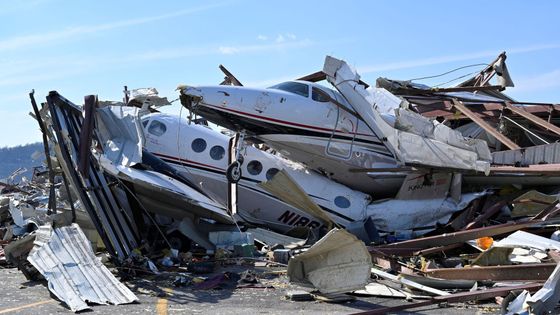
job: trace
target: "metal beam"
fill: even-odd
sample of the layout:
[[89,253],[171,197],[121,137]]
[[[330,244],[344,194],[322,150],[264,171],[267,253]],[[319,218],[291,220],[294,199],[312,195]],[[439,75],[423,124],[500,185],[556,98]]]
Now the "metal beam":
[[228,70],[222,65],[220,63],[219,68],[226,76],[225,80],[220,84],[223,85],[230,84],[230,83],[235,86],[243,86],[243,84]]
[[414,253],[423,249],[460,243],[486,236],[491,236],[503,234],[523,229],[544,222],[540,220],[533,220],[521,223],[508,223],[486,227],[478,228],[456,232],[410,240],[384,245],[369,248],[371,255],[395,255],[402,256],[413,255]]
[[555,201],[530,220],[525,222],[514,222],[466,230],[438,235],[403,241],[386,245],[382,245],[368,248],[372,256],[377,256],[384,255],[389,256],[393,255],[402,256],[411,256],[420,251],[434,247],[441,247],[453,244],[461,243],[482,237],[499,235],[527,228],[546,221],[550,218],[552,218],[557,214],[556,207],[560,201]]
[[79,134],[80,144],[79,142],[78,155],[79,159],[78,164],[78,170],[85,178],[89,170],[89,156],[91,152],[91,147],[95,115],[94,117],[95,110],[97,106],[97,97],[94,95],[87,95],[84,99],[84,105],[83,109],[84,113],[84,117],[82,123],[82,127]]
[[538,290],[542,287],[542,283],[532,283],[516,286],[510,286],[486,289],[487,290],[479,290],[471,292],[463,292],[442,296],[436,296],[429,300],[410,304],[400,305],[392,307],[384,307],[362,312],[352,314],[355,315],[366,315],[383,314],[394,313],[402,310],[415,308],[437,304],[445,302],[450,303],[466,302],[476,300],[484,300],[493,298],[499,296],[505,296],[514,291],[520,291],[527,290],[531,292],[534,292]]
[[506,166],[494,166],[490,167],[490,174],[501,173],[510,173],[541,174],[551,176],[556,175],[554,176],[560,175],[560,164],[538,164],[534,165],[530,165],[526,167]]
[[509,148],[514,150],[522,148],[510,139],[500,133],[488,124],[477,115],[466,107],[463,103],[455,99],[452,102],[453,107],[454,107],[474,122],[498,140]]
[[556,267],[558,263],[537,263],[535,264],[507,265],[493,266],[485,266],[454,268],[442,268],[425,270],[424,273],[429,276],[443,279],[454,280],[472,280],[481,281],[485,280],[500,281],[543,281],[547,279]]
[[560,128],[522,109],[520,108],[522,107],[515,106],[510,103],[505,103],[505,108],[516,114],[545,129],[549,130],[553,132],[557,135],[560,135]]

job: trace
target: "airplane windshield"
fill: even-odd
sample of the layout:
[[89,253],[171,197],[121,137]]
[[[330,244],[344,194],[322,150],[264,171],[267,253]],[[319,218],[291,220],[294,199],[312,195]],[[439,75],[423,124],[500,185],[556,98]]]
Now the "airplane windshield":
[[296,82],[284,82],[279,84],[269,87],[269,89],[276,89],[285,91],[289,92],[305,97],[309,97],[309,88],[307,84]]

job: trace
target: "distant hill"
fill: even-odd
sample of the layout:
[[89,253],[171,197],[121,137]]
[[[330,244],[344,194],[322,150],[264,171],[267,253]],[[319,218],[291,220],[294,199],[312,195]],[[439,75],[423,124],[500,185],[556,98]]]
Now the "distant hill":
[[30,179],[31,177],[34,166],[41,166],[44,160],[44,152],[42,143],[38,142],[38,143],[9,147],[0,148],[0,180],[3,180],[10,175],[16,170],[21,167],[28,169],[23,175]]

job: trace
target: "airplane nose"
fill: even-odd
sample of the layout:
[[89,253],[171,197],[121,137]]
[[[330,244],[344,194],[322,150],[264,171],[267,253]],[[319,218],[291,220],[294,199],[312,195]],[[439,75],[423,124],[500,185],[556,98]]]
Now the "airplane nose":
[[185,86],[180,86],[176,89],[180,89],[180,98],[181,104],[187,108],[187,109],[191,110],[203,99],[203,95],[201,90],[193,87]]
[[190,108],[198,106],[209,107],[234,108],[238,109],[244,106],[248,102],[244,102],[245,97],[243,95],[238,89],[226,86],[198,86],[196,87],[184,86],[180,92],[181,99],[187,103],[186,107],[190,109]]
[[182,94],[193,97],[197,97],[202,98],[203,94],[201,89],[194,87],[183,85],[184,86],[180,86],[176,89],[179,89],[181,93]]

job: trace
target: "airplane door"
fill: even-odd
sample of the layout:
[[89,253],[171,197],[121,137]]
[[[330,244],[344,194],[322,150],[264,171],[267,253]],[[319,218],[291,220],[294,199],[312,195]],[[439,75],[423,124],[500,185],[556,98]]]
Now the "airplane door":
[[351,158],[354,143],[358,128],[358,118],[337,106],[337,119],[327,145],[326,148],[326,154],[333,157],[346,160]]

